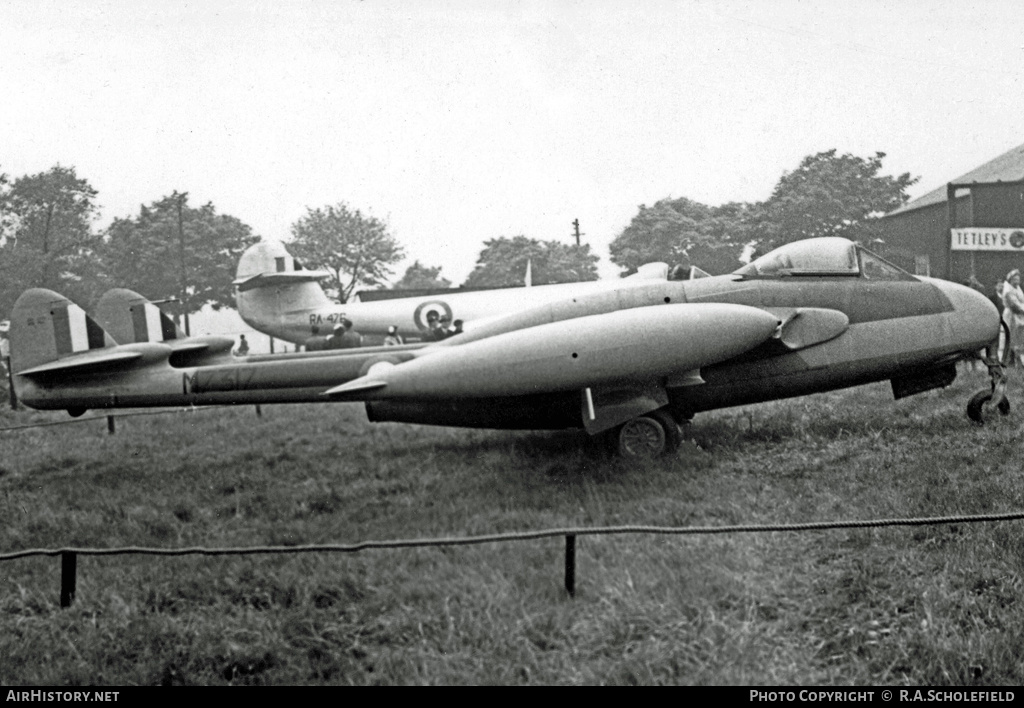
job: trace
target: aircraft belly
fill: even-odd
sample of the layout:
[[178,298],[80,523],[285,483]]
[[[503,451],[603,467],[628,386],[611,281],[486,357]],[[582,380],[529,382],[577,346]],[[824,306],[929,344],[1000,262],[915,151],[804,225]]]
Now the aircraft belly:
[[377,401],[366,401],[367,417],[372,422],[394,422],[479,428],[526,430],[551,430],[583,427],[579,409],[578,392],[569,393],[468,399]]

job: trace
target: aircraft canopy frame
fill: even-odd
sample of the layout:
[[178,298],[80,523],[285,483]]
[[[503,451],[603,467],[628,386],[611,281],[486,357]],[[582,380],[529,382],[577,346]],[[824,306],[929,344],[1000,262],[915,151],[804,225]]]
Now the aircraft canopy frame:
[[771,251],[734,272],[737,275],[748,278],[812,277],[861,277],[874,280],[915,280],[914,276],[848,239],[836,237],[826,237],[789,243]]

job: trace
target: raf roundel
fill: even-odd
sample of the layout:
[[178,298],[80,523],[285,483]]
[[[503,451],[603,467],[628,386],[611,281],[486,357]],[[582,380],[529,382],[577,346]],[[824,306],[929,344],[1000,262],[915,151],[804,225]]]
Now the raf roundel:
[[[450,321],[453,317],[451,308],[446,302],[439,300],[424,301],[416,307],[413,317],[414,322],[421,331],[425,331],[430,328],[427,320],[429,313],[433,311],[438,314],[439,318],[447,317]],[[439,308],[442,312],[437,312]]]

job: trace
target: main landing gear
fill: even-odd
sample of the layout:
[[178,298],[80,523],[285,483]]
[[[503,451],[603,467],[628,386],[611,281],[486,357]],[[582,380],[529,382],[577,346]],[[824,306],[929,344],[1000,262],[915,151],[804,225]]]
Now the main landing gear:
[[636,460],[641,459],[652,459],[667,453],[674,452],[679,446],[682,440],[682,434],[679,425],[670,413],[664,408],[633,418],[612,430],[611,440],[614,450],[623,458]]

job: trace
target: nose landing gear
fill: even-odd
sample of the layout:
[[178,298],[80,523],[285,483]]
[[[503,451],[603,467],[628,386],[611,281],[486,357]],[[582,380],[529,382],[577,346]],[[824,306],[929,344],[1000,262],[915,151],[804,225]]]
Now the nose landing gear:
[[993,358],[985,359],[989,369],[990,380],[990,389],[977,392],[970,400],[967,406],[967,415],[973,421],[981,425],[995,417],[996,411],[1005,417],[1010,411],[1010,403],[1005,394],[1007,382],[1007,377],[1003,363]]

